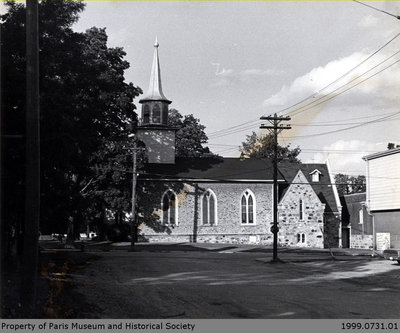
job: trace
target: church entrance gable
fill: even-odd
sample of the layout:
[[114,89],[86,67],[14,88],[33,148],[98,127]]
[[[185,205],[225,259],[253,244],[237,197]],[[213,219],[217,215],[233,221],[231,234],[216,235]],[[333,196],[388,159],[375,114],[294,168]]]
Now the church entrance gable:
[[324,218],[325,204],[322,203],[307,180],[303,173],[299,171],[290,184],[285,193],[278,206],[279,226],[279,243],[285,246],[300,247],[315,247],[324,248]]

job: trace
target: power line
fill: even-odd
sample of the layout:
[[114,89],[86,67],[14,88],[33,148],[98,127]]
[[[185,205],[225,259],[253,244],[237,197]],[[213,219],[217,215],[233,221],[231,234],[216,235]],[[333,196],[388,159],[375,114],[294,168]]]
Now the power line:
[[259,124],[255,124],[253,125],[249,125],[235,130],[231,130],[226,132],[214,135],[210,135],[209,138],[210,139],[214,139],[229,135],[235,134],[241,132],[246,131],[250,129],[255,129],[256,125],[258,128]]
[[359,67],[374,56],[375,55],[388,45],[400,35],[400,33],[398,33],[392,38],[378,49],[361,62],[336,79],[316,92],[300,101],[290,106],[280,110],[276,113],[281,113],[290,109],[306,101],[311,98],[315,98],[315,96],[325,90],[329,87],[343,78]]
[[[300,126],[313,126],[317,127],[322,126],[336,126],[354,125],[352,124],[358,125],[362,125],[366,123],[364,122],[351,122],[347,123],[325,122],[320,122],[322,123],[306,124],[296,124],[292,125],[295,127]],[[253,125],[252,127],[246,128],[228,133],[229,134],[221,134],[221,135],[209,138],[211,140],[225,136],[234,134],[253,128]],[[387,119],[378,118],[373,121],[382,122],[389,121],[391,121],[399,118],[395,118]],[[353,118],[351,119],[368,119],[373,117],[376,118],[377,116],[375,115],[373,116],[367,116],[363,117]],[[393,116],[397,114],[395,113],[386,113],[381,115],[384,116],[388,115]],[[208,143],[209,146],[217,145],[219,144],[216,144]],[[227,146],[233,146],[237,147],[239,145],[224,145]]]
[[241,124],[240,124],[230,127],[223,129],[208,133],[209,136],[216,134],[220,132],[222,132],[226,131],[240,127],[242,127],[244,125],[252,123],[259,122],[259,119],[255,119],[257,120],[253,120],[245,122]]
[[[300,184],[319,185],[317,186],[324,185],[361,185],[358,183],[342,183],[320,182],[316,183],[308,182],[307,183],[301,182],[292,182],[284,180],[279,180],[279,184]],[[204,181],[227,182],[231,182],[237,180],[241,179],[226,179],[209,177],[205,178],[195,177],[187,177],[187,179],[196,181]],[[143,177],[147,176],[152,177],[152,176],[163,177],[167,178],[169,180],[174,180],[183,178],[176,175],[163,174],[153,173],[139,173],[139,175]],[[367,177],[373,179],[383,179],[396,180],[400,178],[396,177]],[[245,173],[237,173],[231,174],[224,176],[232,176],[245,175]],[[339,172],[341,173],[331,173],[335,175],[339,174],[350,175],[345,173]],[[145,181],[147,180],[139,177],[138,181]],[[166,180],[161,178],[155,178],[161,181]],[[358,174],[357,176],[362,176],[366,178],[366,176]],[[264,169],[256,170],[257,171],[266,170]],[[154,180],[156,179],[151,179]]]
[[[311,98],[315,98],[315,96],[347,75],[357,68],[370,59],[388,45],[400,35],[399,33],[396,35],[378,49],[357,65],[349,70],[344,74],[330,83],[326,86],[311,95],[300,101],[290,106],[280,110],[276,113],[281,113],[302,103],[306,101]],[[208,133],[208,137],[219,137],[236,133],[249,129],[254,127],[254,125],[243,127],[245,125],[258,123],[260,119],[253,119],[255,120],[248,121],[234,126]],[[312,103],[316,103],[313,101],[305,106],[309,105]],[[395,55],[392,56],[385,60],[386,61]],[[377,66],[372,67],[376,68]],[[362,75],[368,72],[363,73]],[[351,81],[346,84],[351,82]]]
[[335,130],[331,131],[314,134],[306,135],[294,136],[289,137],[291,138],[299,138],[312,137],[330,134],[336,133],[344,131],[351,129],[356,128],[377,122],[382,119],[386,119],[392,117],[397,114],[400,114],[400,111],[395,113],[390,116],[383,117],[376,120],[367,122],[352,126],[342,129]]
[[[292,124],[293,127],[312,126],[310,127],[325,127],[340,126],[351,125],[362,124],[359,122],[350,122],[348,123],[340,123],[322,124]],[[382,120],[378,122],[382,122],[387,121],[389,120]],[[392,120],[394,119],[389,119]]]
[[[348,91],[370,79],[375,76],[381,73],[387,69],[393,66],[399,62],[400,62],[400,59],[394,62],[381,70],[373,74],[361,81],[338,93],[320,102],[305,109],[301,110],[299,108],[299,111],[291,115],[293,116],[297,115],[317,106],[322,104]],[[343,86],[336,89],[332,92],[329,94],[331,94],[344,87],[349,84],[347,84]],[[350,81],[349,83],[359,78],[359,77]],[[325,97],[323,97],[319,99],[323,99]],[[369,71],[372,70],[371,68]],[[362,75],[365,74],[364,72]],[[375,66],[376,67],[379,65]]]
[[[376,153],[380,151],[378,150],[358,150],[342,149],[344,150],[338,149],[313,149],[301,148],[301,152],[304,153],[320,153],[318,152],[324,153],[345,154],[353,154],[357,153],[361,154],[368,153]],[[226,147],[231,147],[218,151],[221,152],[234,150],[239,148],[241,147],[237,145],[221,144],[209,144],[209,146]],[[287,138],[285,138],[282,134],[281,136],[285,143]],[[287,145],[286,142],[285,145]]]
[[[352,120],[364,119],[377,117],[377,115],[369,115],[371,116],[356,117],[354,118],[342,119],[343,121]],[[319,122],[312,123],[315,124],[334,124],[337,120],[333,121]],[[381,114],[378,116],[383,116],[388,115],[393,113],[387,113],[385,114]]]
[[399,19],[400,19],[400,16],[397,16],[393,14],[388,12],[372,6],[356,0],[351,0],[353,1],[360,4],[373,9],[377,11],[381,12],[396,18]]
[[[292,124],[294,127],[299,126],[316,126],[314,127],[323,126],[334,126],[339,125],[337,126],[345,125],[358,124],[356,123],[350,123],[352,122],[346,123],[337,123],[338,119],[334,121],[316,122],[315,122],[311,124],[301,123],[296,123]],[[222,133],[215,135],[210,135],[209,134],[208,139],[212,140],[215,139],[225,136],[234,134],[242,132],[255,127],[255,125],[250,125],[252,126],[246,126],[240,129],[240,128],[236,130],[231,130],[226,133],[223,133],[224,130],[220,130]],[[375,118],[378,116],[376,115],[369,115],[371,116],[367,116],[351,118],[342,119],[343,121],[352,120],[364,119]],[[392,113],[383,113],[385,114],[381,114],[381,116],[394,114]],[[234,127],[238,127],[241,125],[238,125]],[[216,132],[211,132],[214,133]]]
[[[399,53],[400,51],[398,51],[392,55],[376,65],[345,84],[335,89],[325,96],[320,97],[317,99],[299,108],[292,113],[292,117],[293,116],[297,115],[317,106],[326,102],[342,94],[364,82],[379,74],[385,70],[389,68],[399,62],[400,60],[398,60],[386,67],[376,73],[371,75],[365,79],[342,91],[330,97],[329,96],[333,94],[339,90],[347,86],[351,83],[357,80],[364,75],[368,73],[393,57]],[[323,99],[326,99],[321,102],[314,105],[313,104]],[[311,106],[307,108],[304,107],[311,105]]]

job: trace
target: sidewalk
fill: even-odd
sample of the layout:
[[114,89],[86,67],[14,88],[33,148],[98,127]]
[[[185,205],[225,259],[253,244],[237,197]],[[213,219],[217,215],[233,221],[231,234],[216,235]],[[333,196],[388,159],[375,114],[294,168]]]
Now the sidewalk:
[[[273,250],[271,246],[263,245],[233,244],[198,243],[160,243],[135,243],[135,251],[140,252],[144,251],[153,252],[188,252],[192,251],[203,252],[228,253],[232,254],[239,253],[263,253],[270,254],[267,256],[272,258]],[[372,250],[356,249],[340,249],[338,248],[332,249],[332,254],[329,249],[313,248],[294,248],[278,247],[278,257],[284,261],[297,261],[324,260],[339,260],[382,259],[377,254],[373,254]],[[131,244],[127,242],[112,243],[110,247],[110,251],[124,250],[128,250]]]
[[[266,254],[265,259],[260,259],[260,261],[267,262],[271,261],[273,254],[272,246],[268,245],[231,244],[199,243],[191,243],[187,242],[181,243],[171,243],[156,242],[152,243],[135,243],[135,252],[209,252],[229,254],[244,253],[262,253]],[[296,248],[278,247],[278,258],[285,262],[301,262],[327,260],[360,260],[383,259],[383,256],[375,253],[372,250],[340,248],[329,249],[313,248]],[[95,252],[112,251],[128,251],[130,248],[130,242],[114,242],[104,241],[100,242],[92,241],[75,242],[73,248],[66,248],[65,244],[57,241],[41,242],[41,252],[70,251]]]

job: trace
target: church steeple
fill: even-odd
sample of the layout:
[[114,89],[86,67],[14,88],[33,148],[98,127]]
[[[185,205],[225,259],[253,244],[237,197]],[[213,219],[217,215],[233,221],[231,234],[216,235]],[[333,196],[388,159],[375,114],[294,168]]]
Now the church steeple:
[[163,93],[162,89],[161,74],[159,61],[158,50],[159,44],[156,36],[156,38],[154,45],[154,51],[152,67],[150,79],[149,86],[147,93],[141,100],[142,101],[152,100],[153,101],[163,101],[170,102]]
[[156,38],[154,45],[154,51],[152,67],[149,86],[147,93],[144,96],[139,102],[142,104],[142,112],[141,123],[144,125],[154,124],[155,125],[168,125],[168,105],[172,102],[166,98],[162,91],[161,74],[159,60],[158,50],[159,44],[156,36]]
[[149,87],[148,91],[140,101],[142,105],[141,120],[139,125],[136,130],[137,138],[145,145],[148,163],[156,163],[175,164],[175,147],[176,131],[179,129],[168,124],[168,105],[172,102],[164,96],[162,89],[161,77],[158,53],[159,44],[156,37],[154,48],[154,52],[152,68]]

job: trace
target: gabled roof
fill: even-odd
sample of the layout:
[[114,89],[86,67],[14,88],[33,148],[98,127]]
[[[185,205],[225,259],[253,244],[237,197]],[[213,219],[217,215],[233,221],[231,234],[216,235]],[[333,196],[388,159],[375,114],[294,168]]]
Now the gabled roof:
[[[235,158],[224,158],[215,157],[211,158],[177,158],[175,164],[147,164],[144,172],[139,178],[146,179],[173,180],[181,180],[227,182],[268,182],[272,183],[273,179],[273,167],[272,162],[266,159],[261,159],[249,158],[245,159]],[[285,181],[284,177],[278,171],[278,181],[281,182]]]
[[360,193],[358,193],[346,195],[341,196],[341,202],[346,204],[347,205],[357,203],[365,202],[366,200],[366,193],[364,192]]
[[[322,163],[299,164],[291,163],[282,163],[278,166],[280,171],[284,176],[288,184],[290,184],[300,169],[306,178],[321,201],[321,202],[326,204],[325,212],[339,212],[338,207],[336,203],[334,191],[331,182],[327,165]],[[315,169],[317,169],[321,172],[319,182],[312,182],[312,174]]]
[[321,171],[317,169],[316,169],[312,171],[308,174],[312,174],[310,175],[317,173],[321,174]]
[[[297,185],[300,181],[301,184],[307,184],[312,187],[310,183],[306,178],[304,174],[301,170],[302,169],[298,169],[298,171],[294,177],[291,182],[292,184],[289,184],[289,186],[286,186],[283,190],[280,195],[279,201],[280,203],[284,201],[287,194],[291,186],[293,184],[293,187],[296,183]],[[315,194],[318,196],[316,192]]]
[[[273,162],[267,159],[245,158],[247,159],[233,158],[211,157],[209,158],[177,158],[174,164],[147,164],[139,176],[139,180],[180,181],[207,182],[244,182],[273,183]],[[335,199],[333,188],[330,179],[327,164],[308,164],[288,163],[278,164],[278,181],[281,185],[281,198],[300,169],[310,184],[322,203],[326,203],[326,212],[338,212],[338,208]],[[319,182],[312,182],[312,175],[309,173],[317,168],[321,173]]]

